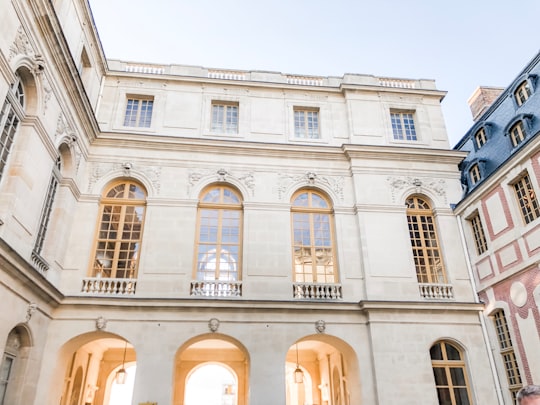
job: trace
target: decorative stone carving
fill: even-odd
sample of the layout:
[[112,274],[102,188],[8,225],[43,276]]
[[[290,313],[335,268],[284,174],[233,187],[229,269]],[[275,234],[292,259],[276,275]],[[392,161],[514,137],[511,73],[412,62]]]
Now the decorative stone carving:
[[34,51],[24,30],[22,26],[19,26],[15,39],[10,48],[9,61],[16,55],[23,54],[33,58],[35,52]]
[[50,85],[48,80],[44,74],[43,76],[43,113],[45,113],[48,107],[48,104],[52,96],[52,89]]
[[202,180],[207,178],[211,179],[212,176],[216,175],[216,180],[222,182],[230,182],[230,179],[233,179],[244,184],[250,191],[252,195],[254,195],[255,185],[255,179],[253,173],[249,172],[241,174],[234,173],[224,168],[221,168],[215,171],[210,169],[205,169],[194,171],[190,171],[188,175],[188,182],[190,187],[192,187]]
[[96,329],[99,330],[103,330],[106,328],[108,320],[102,316],[100,316],[96,319],[95,323]]
[[133,166],[131,162],[125,162],[121,164],[123,165],[122,166],[123,172],[125,176],[129,177],[131,173],[130,173]]
[[323,184],[333,191],[342,202],[344,198],[343,185],[345,179],[341,176],[337,177],[327,176],[321,176],[314,172],[307,172],[306,174],[293,176],[291,175],[280,173],[278,175],[278,183],[277,188],[278,198],[282,199],[286,191],[295,184],[299,186]]
[[63,136],[74,137],[75,137],[75,132],[63,114],[64,113],[60,113],[57,120],[57,126],[55,134],[55,138]]
[[159,193],[160,189],[161,168],[156,166],[137,167],[131,162],[125,162],[121,163],[100,163],[95,166],[91,172],[88,185],[88,192],[91,192],[97,181],[106,175],[112,172],[122,172],[123,175],[128,177],[133,176],[133,172],[142,173],[150,181],[157,193]]
[[326,328],[326,324],[324,320],[319,320],[315,322],[315,328],[318,333],[324,333]]
[[37,304],[35,303],[30,303],[27,308],[26,321],[27,322],[29,322],[32,317],[32,315],[36,312],[37,308]]
[[403,177],[395,177],[389,176],[387,179],[391,188],[392,199],[395,203],[396,191],[406,188],[410,187],[414,187],[416,193],[421,193],[423,189],[428,189],[430,190],[439,196],[443,197],[446,203],[446,183],[444,179],[423,178]]
[[214,333],[215,331],[216,333],[218,329],[220,325],[220,324],[219,320],[216,318],[211,318],[208,323],[209,330]]

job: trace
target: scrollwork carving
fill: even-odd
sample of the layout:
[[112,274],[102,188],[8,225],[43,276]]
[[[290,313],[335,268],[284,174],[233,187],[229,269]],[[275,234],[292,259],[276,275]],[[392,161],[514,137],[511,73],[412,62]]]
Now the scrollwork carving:
[[387,180],[390,186],[392,195],[392,199],[395,203],[396,195],[396,191],[410,187],[414,187],[416,193],[421,193],[423,189],[428,189],[430,190],[439,196],[443,197],[446,203],[446,183],[444,179],[425,178],[407,177],[395,177],[389,176]]
[[35,53],[25,32],[22,26],[19,26],[15,39],[10,48],[9,61],[15,56],[21,54],[31,57],[33,57]]
[[290,175],[282,173],[278,173],[278,184],[276,189],[278,194],[278,198],[282,199],[287,190],[294,185],[302,186],[313,185],[324,185],[331,190],[338,196],[340,200],[344,200],[344,193],[343,189],[344,179],[342,176],[337,177],[329,176],[321,176],[314,172],[307,172],[306,174],[300,175]]

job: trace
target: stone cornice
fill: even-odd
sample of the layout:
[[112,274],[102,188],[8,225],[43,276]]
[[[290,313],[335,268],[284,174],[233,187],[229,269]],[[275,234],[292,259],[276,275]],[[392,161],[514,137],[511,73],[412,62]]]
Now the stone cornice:
[[[24,286],[32,291],[32,294],[27,294],[29,297],[33,295],[38,297],[48,304],[54,307],[58,306],[64,297],[60,291],[52,284],[27,261],[14,250],[4,239],[0,238],[0,267],[12,277],[18,279]],[[6,288],[13,289],[13,286],[6,285]],[[21,293],[19,290],[15,292]]]
[[367,159],[384,160],[392,160],[422,162],[429,163],[450,164],[457,165],[467,156],[467,152],[441,149],[405,147],[385,146],[379,146],[357,145],[347,144],[342,147],[346,155],[352,160],[356,159],[363,160]]

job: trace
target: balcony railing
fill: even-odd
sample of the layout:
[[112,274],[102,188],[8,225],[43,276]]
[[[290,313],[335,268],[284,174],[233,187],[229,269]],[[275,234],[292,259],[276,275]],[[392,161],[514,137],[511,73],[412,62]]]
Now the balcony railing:
[[113,278],[94,277],[84,278],[83,280],[81,292],[85,294],[98,295],[105,295],[118,296],[133,295],[135,294],[137,279]]
[[310,283],[293,283],[293,297],[296,299],[319,300],[338,300],[342,299],[342,288],[341,284],[332,284]]
[[41,273],[43,274],[47,271],[49,270],[49,266],[47,262],[35,251],[32,251],[31,257],[36,269]]
[[439,300],[453,300],[454,298],[453,286],[449,284],[422,283],[419,283],[419,288],[421,296],[426,299]]
[[203,281],[191,281],[190,296],[215,297],[242,297],[242,281],[231,281],[209,280]]

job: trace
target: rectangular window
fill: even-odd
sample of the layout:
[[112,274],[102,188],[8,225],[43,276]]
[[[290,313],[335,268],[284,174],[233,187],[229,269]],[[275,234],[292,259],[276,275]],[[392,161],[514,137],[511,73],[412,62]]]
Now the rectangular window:
[[473,233],[477,254],[480,255],[486,251],[487,251],[487,242],[481,221],[478,211],[470,220],[471,225]]
[[417,137],[415,127],[413,113],[411,112],[407,112],[391,111],[391,122],[392,126],[393,136],[395,140],[405,140],[416,141]]
[[525,82],[521,83],[514,93],[517,105],[519,106],[523,105],[524,102],[528,100],[528,99],[531,95],[531,90],[528,81],[523,81]]
[[127,100],[124,123],[124,126],[133,127],[140,127],[149,128],[151,125],[154,99],[150,98],[129,97]]
[[522,120],[517,123],[510,130],[510,134],[512,145],[515,147],[521,143],[525,138],[525,132]]
[[487,139],[486,134],[484,128],[482,128],[476,132],[475,136],[475,140],[477,147],[478,150],[480,148],[486,143]]
[[5,396],[7,389],[11,372],[15,358],[5,352],[3,358],[0,368],[0,405],[3,405],[5,400]]
[[312,109],[294,108],[294,134],[295,138],[316,139],[320,139],[319,126],[319,109]]
[[526,174],[518,180],[513,186],[521,213],[525,223],[529,223],[533,221],[540,216],[540,210],[538,202],[528,174]]
[[212,104],[212,116],[211,129],[213,132],[226,133],[231,133],[235,134],[238,133],[238,127],[239,107],[237,103],[225,103],[217,102]]
[[503,310],[499,310],[493,315],[493,319],[498,341],[499,342],[500,352],[506,373],[509,389],[514,400],[517,393],[522,386],[522,382],[517,361],[513,347],[509,329]]
[[0,125],[2,125],[2,131],[0,134],[0,180],[1,178],[7,163],[8,158],[20,120],[10,102],[6,100],[0,112]]

